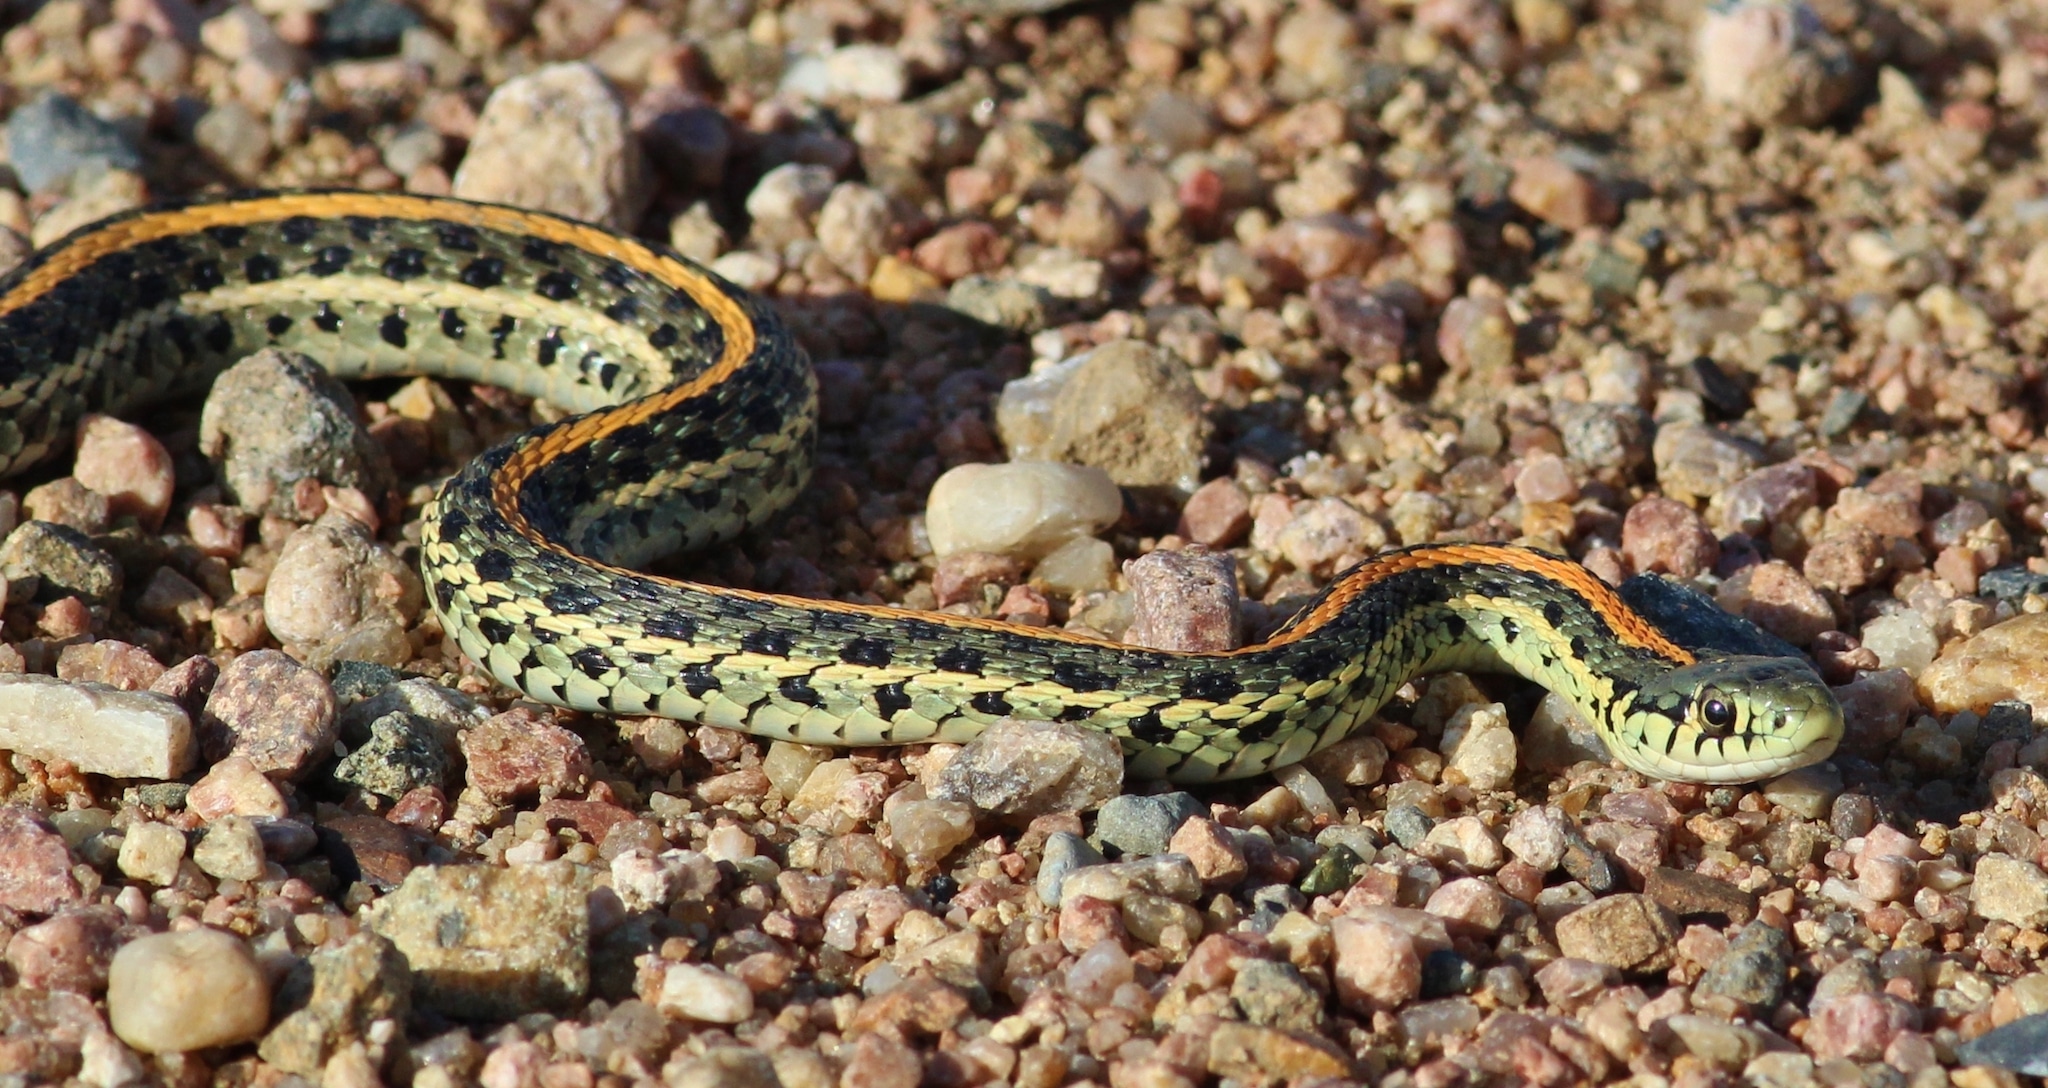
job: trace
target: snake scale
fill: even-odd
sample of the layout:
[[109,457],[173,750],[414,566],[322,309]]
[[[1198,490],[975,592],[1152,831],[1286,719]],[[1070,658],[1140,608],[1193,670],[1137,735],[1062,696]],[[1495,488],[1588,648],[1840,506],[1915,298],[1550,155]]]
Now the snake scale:
[[1839,704],[1805,663],[1773,658],[1697,658],[1659,633],[1581,566],[1529,549],[1488,545],[1427,546],[1380,555],[1345,573],[1270,640],[1227,653],[1165,653],[1049,628],[717,587],[636,572],[644,560],[729,539],[792,501],[809,477],[817,393],[809,363],[770,307],[683,259],[635,238],[553,215],[445,198],[335,191],[228,196],[119,214],[42,249],[0,282],[0,475],[19,472],[56,454],[86,411],[122,412],[199,389],[241,355],[269,346],[308,353],[341,378],[417,374],[495,384],[579,412],[491,449],[451,477],[425,512],[422,565],[433,608],[462,653],[532,699],[587,711],[661,715],[814,744],[875,745],[968,740],[1000,717],[1075,721],[1117,737],[1135,775],[1193,782],[1248,776],[1295,762],[1351,734],[1415,675],[1446,669],[1515,671],[1564,696],[1592,721],[1620,762],[1656,778],[1748,782],[1826,758],[1843,732]]

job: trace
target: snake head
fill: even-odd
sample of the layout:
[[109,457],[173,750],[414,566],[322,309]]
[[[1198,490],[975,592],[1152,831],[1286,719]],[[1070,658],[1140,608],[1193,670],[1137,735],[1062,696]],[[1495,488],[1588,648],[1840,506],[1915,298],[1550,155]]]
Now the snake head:
[[1609,741],[1610,751],[1627,766],[1657,778],[1716,783],[1747,783],[1775,776],[1822,761],[1832,755],[1844,733],[1843,711],[1835,696],[1808,664],[1790,658],[1728,656],[1700,659],[1695,664],[1665,671],[1623,701]]

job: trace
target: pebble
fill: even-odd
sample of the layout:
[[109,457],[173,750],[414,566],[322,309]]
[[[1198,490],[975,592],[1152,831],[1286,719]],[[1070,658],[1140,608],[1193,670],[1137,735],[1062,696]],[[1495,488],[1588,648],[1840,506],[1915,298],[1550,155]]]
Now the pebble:
[[1201,880],[1189,859],[1176,854],[1160,854],[1130,861],[1109,863],[1078,868],[1070,872],[1060,884],[1060,906],[1065,909],[1081,898],[1121,904],[1138,895],[1157,896],[1185,903],[1195,902],[1201,894]]
[[111,517],[133,516],[151,531],[161,526],[169,509],[175,478],[170,454],[158,440],[140,427],[103,415],[89,414],[80,421],[73,475],[80,484],[107,498]]
[[227,815],[278,818],[287,814],[288,808],[277,786],[259,770],[254,761],[243,755],[231,755],[214,764],[191,788],[186,797],[186,809],[204,820],[211,821]]
[[1274,543],[1281,555],[1298,570],[1316,575],[1332,574],[1335,569],[1379,550],[1389,541],[1386,529],[1343,499],[1333,497],[1312,499],[1294,506],[1291,518],[1279,532]]
[[1511,787],[1518,761],[1517,737],[1507,720],[1505,708],[1499,704],[1467,704],[1457,710],[1446,725],[1441,747],[1447,758],[1447,769],[1454,770],[1463,776],[1467,785],[1474,790],[1499,790]]
[[120,947],[108,967],[107,1018],[116,1037],[143,1053],[168,1054],[231,1045],[255,1038],[268,1026],[271,994],[266,976],[244,941],[234,935],[206,927],[177,932],[142,936]]
[[76,99],[49,89],[11,111],[7,126],[8,159],[25,188],[32,193],[65,191],[78,178],[108,170],[139,171],[143,166],[141,154],[118,127],[99,117]]
[[1322,336],[1369,372],[1399,365],[1403,359],[1407,335],[1407,321],[1401,309],[1368,288],[1355,277],[1339,277],[1317,281],[1310,287],[1309,298]]
[[314,951],[305,961],[311,970],[311,991],[303,1006],[283,1017],[261,1042],[257,1052],[266,1061],[288,1073],[316,1077],[337,1053],[366,1042],[377,1021],[404,1020],[410,1008],[412,978],[405,961],[392,943],[372,932],[358,932],[342,943]]
[[1382,921],[1340,916],[1330,921],[1333,950],[1332,973],[1338,998],[1345,1006],[1362,1013],[1399,1007],[1416,998],[1422,990],[1422,955],[1412,935],[1399,927]]
[[1646,895],[1625,894],[1604,897],[1559,919],[1556,924],[1557,944],[1565,956],[1607,965],[1628,972],[1655,972],[1667,969],[1672,962],[1679,932],[1668,911]]
[[393,801],[416,789],[445,787],[451,770],[449,754],[431,720],[401,711],[378,716],[370,725],[368,737],[355,745],[332,771],[335,781]]
[[113,601],[120,593],[124,581],[122,567],[115,557],[78,530],[45,521],[31,520],[20,523],[0,544],[0,577],[7,585],[10,599],[32,598],[39,603],[48,603],[70,596],[97,603]]
[[64,839],[40,813],[21,805],[0,805],[0,856],[8,860],[0,869],[0,907],[32,915],[50,915],[80,897],[81,890],[72,872],[72,856]]
[[1541,220],[1567,231],[1580,231],[1590,227],[1610,225],[1618,217],[1619,209],[1614,197],[1600,181],[1581,169],[1559,158],[1538,156],[1523,159],[1515,163],[1513,179],[1508,188],[1508,196],[1519,207]]
[[111,503],[107,497],[90,489],[73,477],[63,477],[30,489],[20,500],[20,512],[29,519],[52,523],[89,535],[103,534],[109,529],[112,519]]
[[1104,864],[1106,860],[1103,855],[1079,835],[1064,831],[1057,831],[1047,836],[1043,847],[1034,889],[1040,901],[1049,907],[1057,907],[1060,902],[1060,889],[1067,875],[1080,868]]
[[595,67],[582,61],[548,65],[500,83],[485,101],[467,152],[452,178],[453,194],[463,198],[538,209],[631,232],[651,198],[650,179],[625,103]]
[[1981,713],[2000,700],[2016,700],[2036,706],[2048,705],[2048,674],[2038,666],[2048,659],[2048,614],[2023,614],[1952,643],[1918,677],[1917,686],[1921,697],[1935,714],[1946,717],[1967,709]]
[[1992,852],[1977,860],[1971,898],[1972,912],[1988,920],[2009,922],[2023,928],[2040,929],[2048,926],[2048,876],[2032,861]]
[[826,256],[854,281],[865,284],[873,274],[878,262],[890,249],[890,235],[895,223],[888,196],[869,186],[849,182],[836,185],[820,209],[816,229],[817,239]]
[[1099,468],[1064,464],[1024,462],[997,465],[965,464],[948,471],[933,484],[927,503],[926,528],[935,553],[941,557],[960,552],[976,551],[1033,558],[1045,556],[1070,539],[1092,535],[1117,521],[1124,511],[1121,493],[1107,472]]
[[695,964],[683,963],[669,966],[664,973],[657,1003],[662,1010],[684,1019],[719,1024],[736,1024],[748,1019],[754,1012],[754,995],[744,982],[716,968]]
[[[416,620],[424,603],[423,585],[413,568],[376,541],[373,530],[351,517],[331,511],[286,538],[263,594],[264,618],[272,633],[289,646],[305,648],[308,659],[330,659],[343,652],[350,658],[398,666],[411,657],[411,651],[403,636],[404,626]],[[373,627],[393,630],[399,636],[388,653],[374,654],[357,636]]]
[[584,997],[590,981],[588,887],[585,878],[570,863],[557,861],[500,868],[473,865],[423,866],[412,869],[398,888],[380,900],[368,926],[393,944],[413,970],[415,1007],[462,1019],[507,1019],[540,1009],[562,1009]]
[[255,881],[265,874],[265,851],[263,842],[255,823],[245,817],[223,816],[209,825],[204,834],[192,850],[192,859],[202,872],[222,880]]
[[5,958],[23,987],[48,991],[65,991],[94,997],[106,988],[111,960],[120,942],[121,912],[109,906],[66,907],[45,921],[22,927],[5,943]]
[[143,821],[132,825],[124,833],[118,855],[118,865],[123,874],[136,880],[167,887],[176,880],[187,849],[187,840],[181,832],[163,823]]
[[1744,926],[1730,943],[1726,952],[1707,965],[1695,988],[1696,995],[1716,995],[1730,999],[1752,1009],[1774,1007],[1780,999],[1789,976],[1791,945],[1783,931],[1762,922],[1751,922]]
[[1956,1059],[1963,1066],[1986,1066],[2037,1077],[2048,1075],[2048,1013],[2035,1013],[2004,1024],[1956,1047]]
[[1183,507],[1177,532],[1195,543],[1214,549],[1228,548],[1241,542],[1252,526],[1250,496],[1238,482],[1226,477],[1209,481],[1194,491]]
[[978,812],[1026,819],[1052,812],[1092,810],[1121,792],[1124,768],[1120,744],[1111,735],[1072,723],[1034,722],[1002,718],[961,749],[941,772],[932,794],[936,799],[968,801]]
[[1720,543],[1702,517],[1685,504],[1660,496],[1649,496],[1630,506],[1622,527],[1621,550],[1634,572],[1661,573],[1688,580],[1712,570],[1720,557]]
[[969,805],[958,801],[926,800],[905,802],[888,811],[886,818],[895,847],[913,869],[928,869],[938,864],[957,847],[973,837],[975,830],[974,809]]
[[1165,853],[1171,840],[1183,824],[1206,813],[1206,807],[1190,793],[1176,792],[1146,796],[1124,794],[1108,799],[1099,810],[1092,842],[1099,847],[1113,848],[1123,856],[1140,857]]
[[267,348],[238,362],[216,379],[201,411],[200,450],[215,464],[227,497],[247,509],[291,518],[298,514],[294,484],[306,478],[379,496],[391,486],[390,469],[382,449],[361,426],[353,396],[310,357]]
[[297,781],[330,757],[339,734],[334,694],[324,678],[276,650],[259,650],[237,657],[222,670],[196,726],[203,757],[213,763],[234,755],[244,756],[262,773],[287,781]]
[[544,799],[585,790],[594,767],[583,738],[557,724],[550,712],[537,712],[522,706],[488,718],[460,735],[460,748],[467,765],[467,784],[495,804],[538,798]]
[[185,710],[167,696],[144,691],[124,691],[96,683],[68,683],[53,677],[32,674],[0,675],[0,748],[43,760],[67,760],[85,772],[119,778],[176,779],[192,767],[196,756],[192,723]]
[[1065,312],[1048,288],[1014,278],[999,278],[971,274],[955,281],[948,290],[945,301],[946,306],[986,325],[1020,334],[1033,333],[1052,324],[1056,316]]
[[755,222],[754,233],[758,236],[773,238],[788,234],[799,236],[809,233],[808,223],[823,207],[836,188],[836,180],[830,167],[789,163],[775,167],[764,174],[749,193],[745,202],[745,210]]
[[1758,467],[1763,455],[1753,444],[1705,424],[1695,423],[1673,423],[1659,428],[1651,448],[1659,485],[1667,497],[1681,502],[1707,499],[1740,481]]
[[1122,638],[1130,644],[1171,651],[1215,652],[1236,649],[1241,643],[1239,604],[1234,559],[1228,553],[1193,551],[1154,551],[1124,564],[1124,575],[1131,594],[1134,619]]
[[1731,106],[1761,125],[1815,126],[1824,122],[1846,103],[1861,81],[1850,48],[1828,31],[1805,0],[1743,0],[1703,11],[1695,37],[1696,75],[1703,96],[1710,102]]
[[1115,340],[1042,373],[1007,383],[996,407],[996,425],[1012,461],[1051,461],[1099,467],[1116,483],[1125,487],[1166,489],[1182,496],[1196,489],[1209,431],[1204,400],[1179,354],[1134,340]]
[[1071,539],[1041,559],[1031,570],[1031,581],[1050,592],[1074,598],[1083,594],[1109,589],[1114,585],[1117,569],[1114,549],[1108,542],[1084,536]]
[[1369,212],[1350,214],[1329,212],[1281,222],[1260,239],[1255,249],[1259,256],[1282,266],[1301,282],[1311,284],[1336,277],[1355,277],[1365,274],[1381,257],[1385,242],[1385,230],[1378,217]]

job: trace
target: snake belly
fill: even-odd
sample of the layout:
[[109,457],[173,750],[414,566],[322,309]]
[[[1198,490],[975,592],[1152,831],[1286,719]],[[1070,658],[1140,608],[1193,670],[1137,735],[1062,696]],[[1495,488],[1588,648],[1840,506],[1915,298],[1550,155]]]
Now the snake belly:
[[1597,727],[1616,759],[1656,778],[1750,782],[1827,757],[1842,733],[1840,706],[1804,663],[1766,658],[1701,659],[1671,642],[1580,566],[1533,550],[1493,545],[1426,546],[1378,556],[1344,574],[1267,642],[1226,653],[1158,652],[1051,628],[730,589],[636,572],[647,559],[725,541],[789,503],[810,473],[817,391],[808,361],[768,306],[681,258],[633,237],[543,213],[443,198],[351,192],[290,192],[196,201],[115,215],[41,250],[0,282],[0,476],[21,471],[57,452],[85,411],[120,412],[198,389],[239,357],[267,346],[308,353],[341,378],[418,374],[499,385],[582,413],[527,432],[463,466],[425,511],[421,564],[433,609],[460,650],[503,683],[541,702],[592,712],[659,715],[812,744],[877,745],[969,740],[1000,717],[1079,722],[1118,738],[1134,775],[1192,782],[1248,776],[1298,761],[1350,735],[1414,676],[1446,669],[1515,671],[1564,696]]

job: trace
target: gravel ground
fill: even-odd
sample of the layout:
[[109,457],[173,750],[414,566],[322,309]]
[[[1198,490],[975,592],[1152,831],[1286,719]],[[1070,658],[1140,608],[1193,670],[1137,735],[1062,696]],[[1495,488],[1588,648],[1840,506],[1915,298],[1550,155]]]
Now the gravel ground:
[[1334,573],[1390,544],[1512,539],[1568,552],[1611,581],[1667,574],[1754,624],[1737,637],[1810,655],[1847,708],[1849,733],[1834,761],[1755,788],[1657,784],[1612,768],[1560,705],[1523,684],[1438,677],[1305,768],[1182,793],[1124,776],[1113,741],[1068,728],[1005,722],[978,742],[844,754],[658,720],[608,720],[517,704],[456,656],[421,603],[418,510],[455,464],[554,411],[493,390],[415,380],[344,389],[308,358],[268,351],[239,363],[204,402],[84,428],[74,462],[0,490],[0,945],[0,1082],[529,1088],[1278,1084],[2007,1085],[2048,1073],[2048,734],[2048,569],[2043,302],[2048,302],[2048,13],[1990,2],[1590,0],[1184,0],[1046,10],[1037,0],[656,0],[255,0],[53,0],[5,7],[0,261],[147,199],[233,186],[336,185],[505,200],[643,232],[778,300],[820,370],[825,435],[811,493],[767,532],[667,569],[733,585],[1067,626],[1167,648],[1256,640]]

